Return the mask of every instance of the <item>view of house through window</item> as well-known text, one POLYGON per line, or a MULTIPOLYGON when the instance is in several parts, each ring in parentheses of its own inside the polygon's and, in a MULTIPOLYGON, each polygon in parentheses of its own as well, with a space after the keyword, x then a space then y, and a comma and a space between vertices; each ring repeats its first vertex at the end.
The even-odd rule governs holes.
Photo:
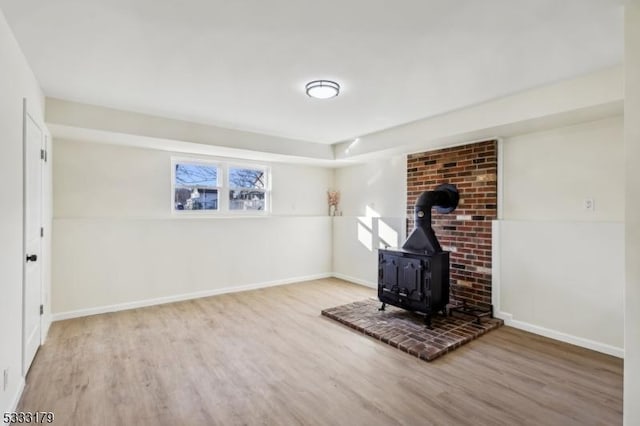
POLYGON ((174 203, 175 210, 218 210, 218 167, 214 165, 175 163, 175 172, 174 203))
POLYGON ((229 167, 229 210, 265 210, 265 171, 260 169, 229 167))
POLYGON ((224 211, 235 212, 246 211, 265 212, 267 208, 267 168, 262 167, 229 165, 216 163, 173 161, 173 210, 177 212, 182 211, 194 211, 207 212, 224 211), (222 202, 224 198, 228 199, 228 205, 222 202), (227 180, 222 179, 226 175, 227 180))

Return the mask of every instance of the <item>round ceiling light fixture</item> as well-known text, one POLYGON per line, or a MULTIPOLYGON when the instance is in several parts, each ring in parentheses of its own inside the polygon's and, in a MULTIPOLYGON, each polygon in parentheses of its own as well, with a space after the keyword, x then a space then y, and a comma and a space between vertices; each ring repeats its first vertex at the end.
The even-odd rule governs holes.
POLYGON ((315 80, 305 84, 306 92, 309 97, 321 99, 326 99, 338 96, 340 89, 340 85, 334 81, 326 80, 315 80))

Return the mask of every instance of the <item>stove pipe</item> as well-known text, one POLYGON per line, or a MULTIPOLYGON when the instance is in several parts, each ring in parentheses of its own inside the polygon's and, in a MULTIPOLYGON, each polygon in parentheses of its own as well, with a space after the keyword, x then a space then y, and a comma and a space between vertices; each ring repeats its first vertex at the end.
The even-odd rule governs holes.
POLYGON ((452 184, 440 184, 435 190, 423 192, 417 199, 414 210, 415 226, 412 232, 405 242, 402 248, 406 250, 430 254, 442 252, 442 248, 439 243, 431 225, 431 209, 435 206, 437 213, 449 213, 455 210, 459 201, 459 194, 457 188, 452 184))

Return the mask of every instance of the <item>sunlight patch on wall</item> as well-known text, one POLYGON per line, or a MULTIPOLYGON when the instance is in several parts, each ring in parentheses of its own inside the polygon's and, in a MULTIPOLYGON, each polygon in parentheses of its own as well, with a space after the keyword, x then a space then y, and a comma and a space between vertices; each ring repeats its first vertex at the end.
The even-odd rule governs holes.
POLYGON ((370 229, 363 224, 360 217, 358 218, 357 228, 357 232, 358 240, 362 245, 370 251, 372 251, 373 247, 373 235, 370 229))
POLYGON ((365 213, 366 217, 373 218, 378 218, 382 216, 375 210, 370 206, 368 204, 365 208, 365 213))
POLYGON ((382 220, 381 216, 372 206, 368 205, 365 208, 365 216, 357 217, 357 237, 359 242, 369 251, 373 251, 374 248, 382 248, 397 247, 399 243, 399 233, 389 224, 382 220))
POLYGON ((381 219, 378 219, 378 236, 380 240, 379 244, 379 248, 398 247, 399 243, 398 238, 398 233, 390 226, 381 219))

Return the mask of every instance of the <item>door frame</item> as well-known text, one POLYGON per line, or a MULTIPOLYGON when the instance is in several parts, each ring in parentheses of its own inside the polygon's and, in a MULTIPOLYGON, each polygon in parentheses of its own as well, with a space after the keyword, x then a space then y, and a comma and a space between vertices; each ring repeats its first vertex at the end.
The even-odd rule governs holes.
MULTIPOLYGON (((25 318, 26 314, 26 265, 25 258, 27 254, 27 183, 27 128, 28 120, 31 120, 41 133, 40 149, 44 150, 45 131, 44 126, 29 113, 27 103, 27 99, 23 97, 23 122, 22 143, 23 155, 22 210, 22 255, 21 259, 22 265, 22 313, 21 317, 22 321, 22 338, 21 353, 22 375, 25 377, 31 365, 26 365, 25 358, 26 332, 25 328, 26 324, 25 318)), ((41 187, 39 196, 40 210, 40 226, 43 227, 44 193, 44 187, 42 184, 45 178, 43 161, 39 160, 41 187)), ((40 304, 44 305, 44 276, 43 263, 40 263, 40 304)), ((43 342, 43 337, 44 317, 41 313, 40 320, 40 346, 43 342)), ((39 255, 41 261, 43 250, 43 242, 41 236, 40 245, 41 249, 39 255)))
POLYGON ((41 265, 41 302, 44 311, 41 317, 41 331, 40 344, 43 345, 47 337, 50 324, 48 315, 50 310, 49 307, 51 298, 50 293, 50 283, 49 264, 51 256, 51 250, 47 245, 50 240, 50 234, 52 230, 52 225, 46 220, 50 212, 48 204, 49 191, 48 187, 49 177, 47 164, 50 159, 50 153, 51 137, 48 132, 48 128, 44 124, 42 149, 44 150, 44 159, 41 159, 41 197, 40 201, 41 205, 41 254, 43 261, 41 265))

